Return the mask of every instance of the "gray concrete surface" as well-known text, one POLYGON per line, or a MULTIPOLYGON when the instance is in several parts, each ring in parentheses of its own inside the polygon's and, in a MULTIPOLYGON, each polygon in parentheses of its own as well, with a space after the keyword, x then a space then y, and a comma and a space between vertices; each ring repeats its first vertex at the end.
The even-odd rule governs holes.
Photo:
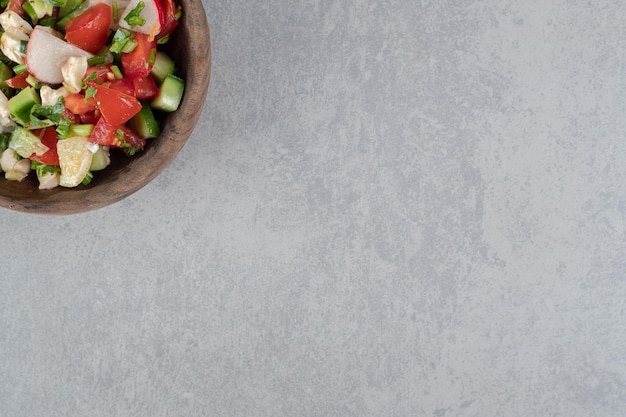
POLYGON ((122 202, 91 213, 54 218, 0 211, 0 415, 4 417, 98 416, 263 416, 602 417, 623 416, 626 409, 626 139, 625 14, 622 2, 555 1, 271 0, 261 2, 204 0, 213 39, 213 76, 201 123, 177 159, 154 182, 122 202))

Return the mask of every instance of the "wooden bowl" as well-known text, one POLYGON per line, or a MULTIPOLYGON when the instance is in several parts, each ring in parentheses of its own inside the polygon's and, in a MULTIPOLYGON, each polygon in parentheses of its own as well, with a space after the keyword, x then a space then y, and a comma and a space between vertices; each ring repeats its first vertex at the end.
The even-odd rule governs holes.
POLYGON ((186 82, 182 103, 177 111, 169 114, 162 120, 160 137, 150 140, 144 151, 131 158, 115 151, 111 156, 111 165, 104 170, 94 174, 94 179, 90 185, 73 188, 57 187, 51 190, 39 190, 37 180, 31 172, 28 178, 20 182, 7 180, 0 173, 0 207, 18 211, 46 215, 63 215, 84 212, 100 208, 116 202, 135 192, 150 182, 164 170, 182 148, 190 136, 201 114, 208 90, 211 63, 210 34, 205 12, 201 0, 176 0, 183 10, 181 21, 168 43, 163 48, 177 63, 177 72, 186 82))

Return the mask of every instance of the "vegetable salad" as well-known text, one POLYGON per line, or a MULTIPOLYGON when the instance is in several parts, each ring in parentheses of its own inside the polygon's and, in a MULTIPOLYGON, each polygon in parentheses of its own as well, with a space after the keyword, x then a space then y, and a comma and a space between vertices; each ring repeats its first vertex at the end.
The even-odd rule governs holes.
POLYGON ((160 135, 159 114, 176 110, 181 102, 184 90, 184 81, 175 74, 175 62, 158 47, 167 42, 178 24, 183 10, 171 0, 0 0, 0 53, 0 169, 8 180, 21 181, 29 175, 36 175, 40 189, 86 185, 92 180, 94 173, 107 167, 114 152, 131 156, 142 150, 149 139, 160 135))

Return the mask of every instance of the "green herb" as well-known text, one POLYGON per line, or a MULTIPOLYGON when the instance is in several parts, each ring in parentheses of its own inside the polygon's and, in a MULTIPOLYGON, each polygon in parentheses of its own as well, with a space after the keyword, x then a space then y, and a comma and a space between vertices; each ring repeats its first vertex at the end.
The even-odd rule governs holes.
POLYGON ((42 177, 46 174, 55 174, 60 172, 60 168, 58 167, 59 166, 42 164, 38 162, 33 160, 32 162, 31 160, 31 169, 36 171, 38 177, 42 177))
POLYGON ((69 119, 65 117, 61 117, 61 118, 57 125, 56 131, 59 137, 59 139, 64 139, 68 136, 72 123, 69 119))
POLYGON ((123 75, 117 65, 112 65, 110 69, 113 74, 114 74, 115 78, 119 79, 123 78, 123 75))
POLYGON ((82 89, 86 89, 88 81, 91 81, 96 79, 97 77, 97 75, 95 71, 89 73, 89 75, 82 80, 81 87, 82 89))
POLYGON ((89 137, 91 134, 93 130, 94 126, 93 124, 74 124, 70 126, 69 136, 80 136, 89 137))
POLYGON ((119 12, 118 3, 115 1, 113 1, 111 5, 112 11, 112 21, 117 24, 119 19, 119 12))
POLYGON ((113 53, 121 53, 124 48, 128 42, 132 39, 132 35, 129 31, 119 28, 115 33, 112 39, 112 43, 109 49, 113 53))
POLYGON ((1 0, 0 3, 0 7, 4 8, 2 9, 6 8, 9 2, 9 0, 1 0))
POLYGON ((125 53, 129 53, 131 52, 137 47, 138 43, 135 39, 129 39, 129 40, 122 49, 122 52, 125 53))
POLYGON ((124 18, 126 22, 131 28, 135 26, 143 26, 145 23, 145 19, 141 18, 140 15, 141 11, 144 9, 145 5, 144 1, 139 1, 136 7, 131 10, 124 18))
POLYGON ((32 75, 28 75, 25 80, 30 86, 36 89, 40 89, 41 85, 37 79, 32 75))
POLYGON ((13 67, 13 72, 17 75, 21 74, 27 71, 27 67, 26 64, 20 64, 13 67))
POLYGON ((88 66, 94 66, 102 64, 106 61, 106 57, 103 55, 97 55, 92 57, 87 60, 88 66))
POLYGON ((95 97, 97 91, 95 87, 91 86, 89 86, 85 91, 85 95, 84 102, 87 103, 87 100, 90 98, 95 97))
POLYGON ((89 171, 82 181, 83 186, 84 185, 88 185, 92 182, 93 176, 92 172, 90 171, 89 171))
POLYGON ((21 54, 25 54, 26 52, 28 41, 26 40, 20 40, 19 51, 21 54))
POLYGON ((56 23, 56 19, 53 17, 45 17, 47 18, 40 19, 37 24, 43 26, 52 27, 53 29, 56 23))
POLYGON ((155 61, 156 55, 157 50, 155 49, 151 49, 149 53, 148 62, 150 65, 154 65, 155 61))
POLYGON ((62 98, 59 98, 54 106, 42 106, 38 104, 34 104, 30 112, 29 128, 33 129, 36 128, 41 128, 50 126, 57 124, 61 121, 61 115, 65 109, 62 98))

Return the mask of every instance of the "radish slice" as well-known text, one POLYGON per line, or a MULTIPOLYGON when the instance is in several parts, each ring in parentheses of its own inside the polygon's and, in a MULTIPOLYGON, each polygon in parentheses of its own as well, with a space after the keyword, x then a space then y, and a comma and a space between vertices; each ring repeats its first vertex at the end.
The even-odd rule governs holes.
POLYGON ((159 0, 130 0, 129 4, 121 14, 118 23, 121 28, 143 33, 154 37, 160 32, 164 20, 163 13, 163 8, 159 0), (130 13, 138 7, 140 2, 141 2, 145 5, 139 14, 139 17, 145 20, 145 24, 131 26, 125 19, 130 13))
POLYGON ((48 31, 50 30, 37 25, 32 32, 26 50, 26 63, 28 71, 33 75, 41 82, 49 84, 59 84, 63 82, 62 67, 69 57, 79 57, 83 56, 89 58, 93 57, 92 54, 66 42, 48 31))

